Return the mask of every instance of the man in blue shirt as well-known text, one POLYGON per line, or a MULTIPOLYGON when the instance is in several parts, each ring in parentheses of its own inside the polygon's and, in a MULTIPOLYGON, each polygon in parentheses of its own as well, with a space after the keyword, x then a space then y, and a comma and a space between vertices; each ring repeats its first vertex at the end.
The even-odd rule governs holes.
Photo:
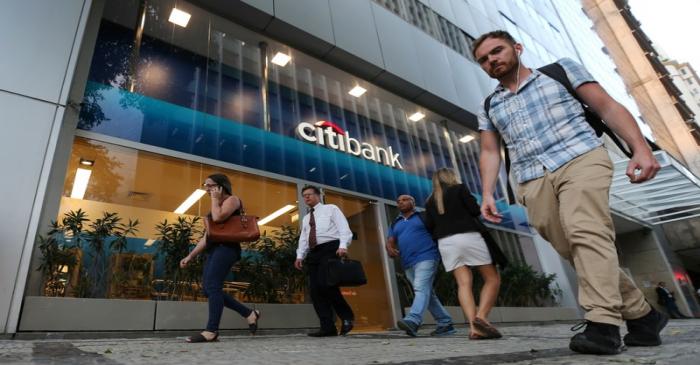
POLYGON ((397 326, 411 336, 415 337, 422 322, 423 314, 427 308, 436 320, 437 328, 430 334, 433 336, 446 335, 455 333, 451 318, 437 297, 433 289, 433 284, 439 263, 440 257, 437 245, 426 228, 419 213, 415 211, 415 199, 409 195, 400 195, 396 201, 401 214, 395 219, 390 228, 386 248, 388 253, 392 258, 400 255, 403 268, 414 289, 414 299, 409 312, 404 318, 398 321, 397 326))

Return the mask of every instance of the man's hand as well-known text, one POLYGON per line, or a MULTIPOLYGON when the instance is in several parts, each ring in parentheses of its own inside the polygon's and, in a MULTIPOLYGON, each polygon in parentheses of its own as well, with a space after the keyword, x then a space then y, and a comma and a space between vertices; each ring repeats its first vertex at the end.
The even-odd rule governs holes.
POLYGON ((482 198, 481 213, 484 218, 488 221, 494 223, 500 223, 502 219, 502 215, 498 212, 496 208, 496 204, 495 200, 491 194, 484 194, 482 198))
POLYGON ((398 249, 393 245, 389 243, 386 244, 386 249, 389 256, 392 257, 398 257, 400 253, 398 249))
POLYGON ((337 252, 336 250, 336 255, 340 257, 348 256, 347 255, 347 249, 345 248, 338 248, 337 252))
POLYGON ((660 165, 648 147, 645 146, 634 153, 627 167, 626 174, 630 179, 630 183, 641 183, 652 179, 660 169, 660 165), (639 174, 635 173, 639 170, 639 174))
POLYGON ((295 264, 294 262, 294 267, 298 270, 302 270, 303 266, 303 259, 296 259, 295 264))

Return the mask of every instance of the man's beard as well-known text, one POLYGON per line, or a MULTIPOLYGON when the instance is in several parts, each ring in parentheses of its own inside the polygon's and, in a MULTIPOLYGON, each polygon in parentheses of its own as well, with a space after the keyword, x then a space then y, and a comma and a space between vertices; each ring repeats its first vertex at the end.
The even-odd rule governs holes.
POLYGON ((513 72, 515 65, 513 64, 505 63, 501 63, 491 69, 489 76, 496 79, 499 79, 513 72))

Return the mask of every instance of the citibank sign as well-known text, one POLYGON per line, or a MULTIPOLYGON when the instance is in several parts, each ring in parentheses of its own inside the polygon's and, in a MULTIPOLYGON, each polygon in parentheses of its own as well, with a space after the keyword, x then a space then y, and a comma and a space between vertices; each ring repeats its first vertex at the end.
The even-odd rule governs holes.
POLYGON ((320 121, 316 123, 301 122, 296 128, 296 132, 299 137, 306 141, 338 151, 343 152, 382 164, 399 169, 404 169, 399 161, 399 154, 393 152, 392 146, 381 147, 352 138, 349 134, 337 125, 328 121, 320 121))

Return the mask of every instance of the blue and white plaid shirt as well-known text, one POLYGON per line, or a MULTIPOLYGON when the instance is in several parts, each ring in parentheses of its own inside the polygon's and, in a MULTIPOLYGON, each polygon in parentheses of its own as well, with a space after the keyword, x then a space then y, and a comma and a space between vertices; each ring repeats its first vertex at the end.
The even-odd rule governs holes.
MULTIPOLYGON (((499 132, 506 144, 511 161, 511 167, 518 184, 544 176, 545 169, 552 172, 573 159, 602 145, 602 141, 597 136, 586 120, 582 106, 566 89, 563 85, 534 69, 515 94, 500 84, 493 93, 488 119, 482 106, 479 116, 479 129, 499 132)), ((557 61, 565 70, 574 89, 585 83, 595 81, 585 68, 567 57, 557 61)))

